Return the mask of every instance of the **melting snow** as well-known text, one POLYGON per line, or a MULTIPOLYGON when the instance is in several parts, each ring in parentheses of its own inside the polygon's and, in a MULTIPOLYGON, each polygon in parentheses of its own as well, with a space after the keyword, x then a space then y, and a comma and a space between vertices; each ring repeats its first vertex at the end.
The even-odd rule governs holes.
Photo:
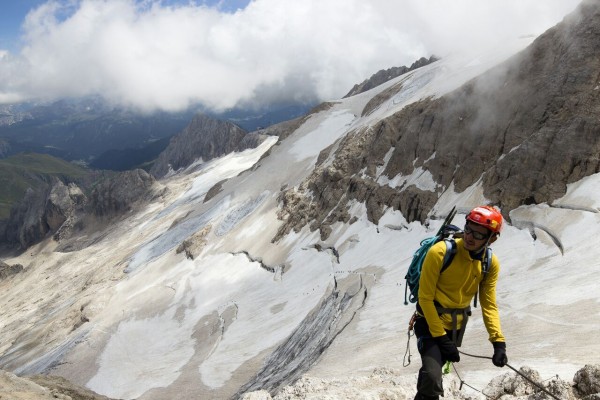
POLYGON ((347 129, 355 118, 355 115, 345 110, 340 111, 335 111, 328 116, 328 118, 321 122, 317 129, 313 130, 307 134, 296 140, 290 152, 297 160, 301 160, 312 157, 316 158, 322 150, 331 145, 342 136, 347 133, 347 129))

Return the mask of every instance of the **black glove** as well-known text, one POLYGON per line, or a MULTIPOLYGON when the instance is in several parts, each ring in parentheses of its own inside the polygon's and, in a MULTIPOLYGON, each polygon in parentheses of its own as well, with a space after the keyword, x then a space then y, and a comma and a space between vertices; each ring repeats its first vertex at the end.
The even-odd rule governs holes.
POLYGON ((460 357, 459 352, 454 342, 446 335, 441 336, 433 338, 436 342, 440 350, 442 357, 446 360, 452 362, 460 362, 460 357))
POLYGON ((493 364, 498 367, 502 367, 506 365, 508 361, 506 353, 506 346, 505 342, 493 342, 494 352, 492 359, 493 364))

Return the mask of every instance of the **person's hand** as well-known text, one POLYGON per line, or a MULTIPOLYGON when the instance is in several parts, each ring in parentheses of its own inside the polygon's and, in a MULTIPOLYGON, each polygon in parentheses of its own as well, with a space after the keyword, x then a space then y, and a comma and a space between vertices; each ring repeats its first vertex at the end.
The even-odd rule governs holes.
POLYGON ((448 361, 453 362, 460 362, 460 357, 459 352, 456 346, 452 341, 446 334, 442 336, 434 338, 439 348, 443 358, 448 361))
POLYGON ((508 361, 506 353, 506 346, 505 342, 493 342, 494 352, 492 359, 493 364, 498 367, 502 367, 506 365, 508 361))

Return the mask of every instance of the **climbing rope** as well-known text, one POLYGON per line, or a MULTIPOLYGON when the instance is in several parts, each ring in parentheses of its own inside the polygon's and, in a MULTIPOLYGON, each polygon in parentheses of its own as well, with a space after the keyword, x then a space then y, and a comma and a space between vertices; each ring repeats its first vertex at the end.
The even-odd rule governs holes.
POLYGON ((466 383, 459 374, 457 369, 455 363, 452 363, 452 366, 456 374, 460 381, 459 391, 460 390, 462 390, 463 385, 464 385, 470 388, 475 391, 480 393, 486 397, 487 398, 492 398, 489 396, 482 392, 484 391, 479 390, 472 386, 466 383))
MULTIPOLYGON (((550 392, 545 388, 522 373, 507 363, 505 365, 511 369, 526 380, 544 392, 548 395, 557 400, 562 400, 550 392)), ((484 356, 473 355, 459 350, 460 353, 467 356, 475 358, 487 359, 492 360, 492 357, 484 356)), ((462 388, 463 383, 466 384, 459 376, 461 383, 462 388)), ((468 385, 467 386, 472 387, 471 386, 468 385)), ((458 372, 457 375, 458 377, 458 372)))

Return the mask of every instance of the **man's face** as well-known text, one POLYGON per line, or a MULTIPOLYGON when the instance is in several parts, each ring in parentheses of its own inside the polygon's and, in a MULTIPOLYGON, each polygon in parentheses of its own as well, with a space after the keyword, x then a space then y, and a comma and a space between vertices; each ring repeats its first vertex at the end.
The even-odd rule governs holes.
POLYGON ((481 249, 487 242, 491 232, 486 228, 480 225, 469 222, 467 222, 465 226, 464 233, 464 245, 466 250, 471 251, 477 251, 481 249))

